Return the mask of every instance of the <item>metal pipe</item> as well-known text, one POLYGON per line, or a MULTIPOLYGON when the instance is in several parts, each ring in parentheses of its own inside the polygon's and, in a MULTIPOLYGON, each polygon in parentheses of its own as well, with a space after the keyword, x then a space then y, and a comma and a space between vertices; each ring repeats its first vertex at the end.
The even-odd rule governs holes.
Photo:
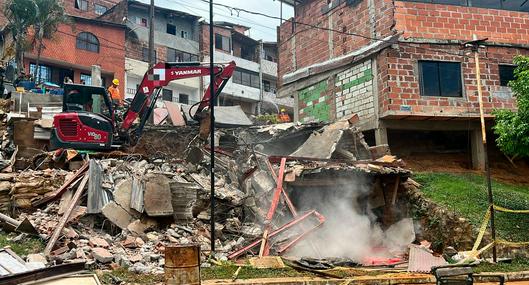
POLYGON ((155 60, 154 51, 154 11, 155 9, 154 0, 150 0, 150 6, 149 27, 149 68, 153 67, 155 64, 156 58, 155 60))
POLYGON ((210 21, 209 30, 210 34, 209 36, 210 44, 209 42, 210 64, 210 118, 211 122, 210 133, 210 147, 211 151, 210 156, 210 180, 211 178, 210 187, 210 216, 211 252, 210 254, 213 258, 215 251, 215 178, 215 121, 214 112, 216 97, 216 89, 214 67, 214 38, 213 7, 213 0, 210 0, 210 21))

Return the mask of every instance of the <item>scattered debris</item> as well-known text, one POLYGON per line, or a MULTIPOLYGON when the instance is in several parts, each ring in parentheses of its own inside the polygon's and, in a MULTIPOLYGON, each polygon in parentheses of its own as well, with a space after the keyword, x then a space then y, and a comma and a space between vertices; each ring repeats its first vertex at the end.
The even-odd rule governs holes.
MULTIPOLYGON (((215 182, 215 240, 211 240, 210 183, 209 170, 210 164, 209 148, 193 144, 200 130, 189 126, 182 127, 181 132, 171 132, 167 124, 180 125, 186 120, 190 123, 186 109, 176 104, 166 103, 167 111, 159 111, 155 120, 167 126, 150 137, 147 133, 136 148, 137 154, 118 151, 110 153, 89 153, 71 150, 60 150, 48 153, 40 151, 33 158, 35 170, 0 172, 0 210, 7 215, 0 218, 15 230, 27 232, 21 225, 34 225, 34 232, 48 242, 43 254, 28 256, 28 263, 54 264, 78 262, 101 268, 125 267, 132 272, 144 274, 176 271, 181 261, 169 256, 175 247, 196 244, 193 257, 197 267, 211 256, 220 261, 239 258, 245 255, 260 257, 250 259, 250 264, 259 268, 281 268, 285 266, 280 256, 305 252, 317 258, 305 258, 285 263, 330 277, 334 275, 318 271, 336 266, 394 266, 406 263, 406 255, 397 250, 414 241, 415 235, 412 221, 402 210, 403 189, 411 174, 403 162, 391 154, 388 146, 368 146, 362 134, 354 125, 359 120, 355 117, 331 124, 313 124, 303 125, 291 123, 250 128, 251 121, 241 120, 241 109, 227 108, 219 111, 220 123, 240 128, 221 129, 216 133, 215 182), (362 257, 330 258, 325 244, 319 243, 316 235, 326 233, 325 227, 334 227, 333 214, 328 215, 323 200, 306 202, 317 192, 328 191, 357 191, 351 184, 361 185, 361 195, 350 196, 348 207, 362 208, 362 213, 374 217, 367 226, 383 224, 380 235, 386 242, 371 245, 362 257), (165 137, 177 142, 176 146, 162 142, 165 137), (215 244, 216 252, 210 253, 211 243, 215 244)), ((7 147, 0 152, 0 167, 12 165, 11 156, 16 153, 16 145, 6 132, 0 133, 1 143, 7 147)), ((49 127, 43 120, 37 124, 43 128, 49 127)), ((70 278, 91 278, 79 275, 70 278)))

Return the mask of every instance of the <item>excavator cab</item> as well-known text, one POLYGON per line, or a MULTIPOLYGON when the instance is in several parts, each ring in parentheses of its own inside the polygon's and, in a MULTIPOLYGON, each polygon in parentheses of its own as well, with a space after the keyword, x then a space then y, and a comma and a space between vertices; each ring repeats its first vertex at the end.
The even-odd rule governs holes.
MULTIPOLYGON (((63 103, 63 112, 54 116, 53 127, 50 142, 50 149, 67 148, 106 151, 116 147, 133 146, 137 143, 141 136, 148 119, 153 111, 161 89, 172 81, 189 78, 209 76, 211 72, 209 65, 194 62, 182 63, 160 62, 151 67, 145 74, 130 105, 115 112, 112 108, 110 97, 105 88, 90 86, 69 84, 65 85, 65 93, 63 103)), ((201 125, 201 133, 205 133, 210 124, 203 112, 210 106, 210 100, 215 100, 228 82, 236 68, 234 61, 226 63, 216 63, 213 68, 215 79, 205 91, 202 100, 191 107, 195 110, 195 119, 199 120, 201 125), (211 95, 210 89, 213 88, 215 94, 211 95)))
POLYGON ((53 128, 50 140, 50 149, 67 148, 98 150, 108 149, 112 146, 113 135, 115 127, 114 120, 114 112, 110 98, 105 88, 101 87, 72 84, 65 84, 64 88, 63 107, 63 112, 54 116, 53 128))

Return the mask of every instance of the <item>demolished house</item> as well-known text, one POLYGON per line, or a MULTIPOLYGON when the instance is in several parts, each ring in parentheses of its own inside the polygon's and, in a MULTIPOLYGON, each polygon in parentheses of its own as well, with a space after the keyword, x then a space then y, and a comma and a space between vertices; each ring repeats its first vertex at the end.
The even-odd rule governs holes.
POLYGON ((82 262, 88 268, 104 268, 110 266, 121 266, 137 273, 164 273, 164 248, 173 245, 196 244, 200 246, 203 263, 210 255, 219 260, 235 260, 249 256, 279 255, 304 266, 338 258, 342 264, 372 266, 406 264, 409 245, 415 240, 415 224, 411 219, 402 185, 411 175, 404 162, 391 155, 387 145, 369 147, 355 125, 358 119, 354 117, 331 124, 287 124, 219 129, 217 133, 215 195, 215 241, 210 240, 210 206, 209 147, 189 145, 199 130, 191 126, 170 130, 163 128, 148 130, 140 146, 131 152, 93 153, 70 150, 60 150, 36 155, 31 166, 21 169, 11 160, 17 148, 4 124, 3 140, 15 150, 4 149, 2 158, 5 163, 0 179, 0 210, 11 219, 2 219, 2 231, 16 231, 19 238, 34 234, 47 244, 41 258, 46 266, 82 262), (216 249, 215 253, 209 252, 213 241, 216 249), (27 227, 17 227, 22 221, 27 227))

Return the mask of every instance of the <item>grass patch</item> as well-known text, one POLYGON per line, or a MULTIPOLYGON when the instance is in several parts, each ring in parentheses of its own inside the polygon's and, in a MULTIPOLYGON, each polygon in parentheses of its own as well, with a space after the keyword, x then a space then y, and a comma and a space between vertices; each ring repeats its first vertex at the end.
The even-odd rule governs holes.
MULTIPOLYGON (((237 278, 238 279, 271 278, 288 277, 312 277, 316 275, 305 272, 300 272, 288 267, 284 268, 276 269, 261 269, 244 266, 240 271, 237 278)), ((233 264, 227 264, 229 265, 215 266, 201 269, 201 276, 202 280, 223 279, 231 279, 238 268, 238 266, 233 264)))
POLYGON ((102 284, 122 284, 119 282, 124 282, 124 284, 155 284, 164 282, 164 274, 138 274, 130 272, 125 268, 119 268, 111 271, 107 271, 99 272, 98 276, 102 284))
POLYGON ((38 253, 42 252, 45 246, 42 240, 34 237, 27 237, 22 239, 22 240, 15 242, 11 240, 17 236, 17 234, 7 234, 3 232, 0 232, 0 248, 8 246, 17 254, 21 256, 25 256, 29 254, 38 253))
POLYGON ((475 267, 474 270, 475 273, 492 272, 513 272, 524 271, 529 270, 529 260, 523 259, 516 259, 509 263, 499 263, 495 264, 487 263, 482 263, 475 267))
MULTIPOLYGON (((428 198, 470 220, 475 228, 480 226, 488 206, 488 200, 486 182, 483 177, 473 174, 426 173, 417 173, 414 178, 415 180, 423 185, 421 190, 428 198)), ((512 241, 529 241, 529 222, 527 224, 528 214, 513 214, 496 212, 496 216, 497 236, 501 239, 512 241)), ((493 181, 492 185, 495 204, 510 209, 529 209, 529 186, 524 186, 514 185, 493 181)))

